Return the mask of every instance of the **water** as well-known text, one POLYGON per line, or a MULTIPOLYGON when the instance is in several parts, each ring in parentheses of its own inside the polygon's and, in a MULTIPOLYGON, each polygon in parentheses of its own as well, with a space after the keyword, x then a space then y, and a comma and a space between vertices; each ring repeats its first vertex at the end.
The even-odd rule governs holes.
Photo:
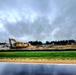
POLYGON ((63 64, 25 64, 27 63, 23 64, 17 63, 19 64, 13 63, 0 63, 0 75, 76 75, 76 65, 68 64, 70 65, 66 64, 65 65, 63 64))

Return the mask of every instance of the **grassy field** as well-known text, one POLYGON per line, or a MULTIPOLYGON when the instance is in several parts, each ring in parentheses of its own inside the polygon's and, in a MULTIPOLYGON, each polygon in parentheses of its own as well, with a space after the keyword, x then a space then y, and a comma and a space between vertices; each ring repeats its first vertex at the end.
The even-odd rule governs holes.
POLYGON ((18 52, 20 51, 16 51, 14 52, 0 52, 0 58, 36 58, 34 59, 38 58, 36 59, 40 58, 38 59, 42 58, 46 58, 51 59, 51 58, 55 59, 53 58, 60 59, 76 59, 76 51, 25 51, 21 52, 23 51, 18 52))

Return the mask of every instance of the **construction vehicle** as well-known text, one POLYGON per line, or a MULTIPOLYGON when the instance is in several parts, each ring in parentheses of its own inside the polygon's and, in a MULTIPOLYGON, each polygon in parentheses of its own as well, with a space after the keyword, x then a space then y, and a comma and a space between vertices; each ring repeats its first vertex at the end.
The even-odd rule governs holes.
POLYGON ((24 43, 17 41, 14 39, 9 38, 10 48, 25 48, 29 46, 29 43, 24 43))

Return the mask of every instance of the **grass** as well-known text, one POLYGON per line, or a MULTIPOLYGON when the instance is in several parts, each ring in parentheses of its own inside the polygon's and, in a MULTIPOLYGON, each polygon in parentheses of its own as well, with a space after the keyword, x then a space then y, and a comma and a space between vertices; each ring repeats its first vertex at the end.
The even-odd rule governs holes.
POLYGON ((25 51, 21 52, 23 51, 18 52, 20 51, 16 51, 14 52, 0 52, 0 58, 36 58, 34 59, 42 58, 46 58, 50 59, 51 58, 56 59, 54 58, 59 59, 76 59, 76 51, 25 51))

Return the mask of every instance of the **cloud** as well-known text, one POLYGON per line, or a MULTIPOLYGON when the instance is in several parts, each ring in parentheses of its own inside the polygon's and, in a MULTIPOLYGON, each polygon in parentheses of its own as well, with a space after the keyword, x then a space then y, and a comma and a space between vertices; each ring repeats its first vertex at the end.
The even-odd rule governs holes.
POLYGON ((42 42, 49 40, 47 41, 55 40, 72 39, 76 39, 76 32, 75 34, 76 30, 76 24, 75 26, 76 20, 76 7, 75 9, 76 5, 76 0, 32 0, 34 1, 30 0, 11 0, 13 1, 9 0, 7 1, 1 0, 0 1, 0 27, 4 27, 0 29, 0 33, 1 37, 0 36, 0 41, 7 39, 7 41, 9 37, 14 38, 18 40, 24 41, 35 40, 39 40, 44 41, 42 42))

